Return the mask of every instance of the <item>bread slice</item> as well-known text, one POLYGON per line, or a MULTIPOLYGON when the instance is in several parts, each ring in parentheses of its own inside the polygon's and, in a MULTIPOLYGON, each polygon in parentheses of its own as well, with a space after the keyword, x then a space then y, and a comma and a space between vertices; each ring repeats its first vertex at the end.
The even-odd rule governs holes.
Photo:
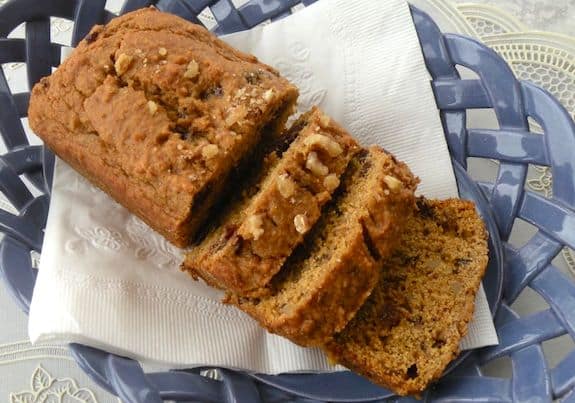
POLYGON ((388 255, 396 240, 403 220, 414 207, 414 192, 417 182, 405 164, 399 162, 379 148, 372 147, 355 155, 343 179, 339 193, 323 212, 322 216, 303 244, 286 262, 278 275, 274 277, 268 287, 269 294, 258 298, 246 298, 231 294, 227 300, 246 312, 271 332, 281 335, 303 346, 316 346, 324 344, 334 333, 342 329, 353 316, 369 295, 379 276, 380 260, 388 255))
POLYGON ((211 285, 239 295, 257 295, 280 269, 285 260, 303 240, 305 235, 320 217, 322 207, 331 199, 331 195, 339 185, 341 176, 354 154, 360 150, 358 144, 347 132, 317 108, 313 108, 294 123, 284 138, 293 140, 286 151, 278 158, 275 152, 268 158, 276 161, 253 187, 252 191, 244 192, 243 198, 236 203, 211 233, 187 254, 183 269, 204 280, 211 285))
POLYGON ((209 210, 227 189, 229 176, 263 138, 275 135, 282 130, 297 98, 298 90, 269 66, 259 63, 256 58, 233 49, 200 26, 173 15, 149 7, 113 19, 107 26, 96 26, 53 74, 42 79, 32 90, 29 113, 31 127, 58 156, 176 245, 187 246, 192 236, 207 217, 209 210))
POLYGON ((457 356, 461 339, 467 332, 467 327, 474 310, 475 297, 488 261, 487 234, 481 219, 477 214, 472 202, 454 199, 442 201, 431 201, 420 198, 417 202, 417 211, 407 221, 397 248, 381 269, 380 279, 370 297, 347 327, 323 347, 332 360, 401 395, 420 393, 433 381, 440 377, 449 363, 457 356))

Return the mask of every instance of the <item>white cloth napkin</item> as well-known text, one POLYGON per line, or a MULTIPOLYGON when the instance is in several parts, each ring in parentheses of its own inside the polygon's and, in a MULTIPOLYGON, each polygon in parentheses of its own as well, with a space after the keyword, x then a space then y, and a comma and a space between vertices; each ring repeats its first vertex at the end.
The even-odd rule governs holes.
MULTIPOLYGON (((280 337, 269 334, 242 312, 220 303, 221 293, 193 280, 177 269, 181 259, 180 252, 62 162, 57 161, 51 203, 39 273, 30 310, 29 333, 32 342, 46 341, 79 342, 131 357, 178 366, 208 364, 268 372, 333 370, 319 350, 301 348, 280 337)), ((428 76, 407 4, 402 0, 371 1, 323 0, 286 19, 226 38, 234 46, 254 54, 277 68, 301 89, 300 108, 304 110, 317 103, 361 140, 363 144, 379 143, 405 161, 422 180, 420 192, 430 197, 457 196, 456 184, 428 76)), ((484 294, 480 291, 476 307, 475 318, 462 347, 469 348, 498 343, 484 294)))

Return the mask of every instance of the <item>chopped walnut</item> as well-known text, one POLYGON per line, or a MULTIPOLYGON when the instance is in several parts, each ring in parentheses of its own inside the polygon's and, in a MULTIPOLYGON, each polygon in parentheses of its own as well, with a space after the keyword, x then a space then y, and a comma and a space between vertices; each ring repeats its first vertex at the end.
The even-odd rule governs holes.
POLYGON ((149 111, 151 115, 153 115, 157 112, 158 108, 158 106, 154 101, 150 100, 147 102, 147 106, 149 111))
POLYGON ((322 134, 313 134, 306 138, 304 142, 308 146, 312 145, 316 145, 326 150, 331 157, 336 157, 341 154, 343 150, 340 144, 334 140, 327 136, 322 134))
POLYGON ((129 68, 133 60, 133 57, 129 55, 122 53, 117 58, 114 65, 117 74, 120 75, 124 74, 129 68))
POLYGON ((245 96, 245 88, 241 87, 243 88, 238 89, 235 94, 235 98, 240 98, 240 99, 245 96))
POLYGON ((283 197, 287 199, 291 197, 295 192, 295 185, 293 181, 292 181, 287 173, 283 173, 285 174, 279 175, 277 183, 278 190, 283 197))
POLYGON ((330 124, 331 120, 330 117, 325 114, 321 114, 320 121, 320 125, 325 128, 327 128, 330 124))
POLYGON ((392 176, 388 175, 385 175, 383 179, 386 184, 391 190, 395 190, 399 189, 402 185, 402 182, 396 178, 392 176))
POLYGON ((297 232, 301 234, 305 234, 309 229, 309 221, 306 215, 304 214, 299 214, 294 217, 294 225, 297 232))
POLYGON ((320 161, 316 152, 309 152, 306 162, 306 168, 310 171, 317 176, 326 176, 329 172, 329 168, 320 161))
POLYGON ((324 179, 323 184, 326 189, 330 192, 332 192, 339 186, 340 182, 339 178, 334 174, 328 174, 324 179))
POLYGON ((162 56, 166 56, 167 54, 167 49, 163 47, 160 47, 158 51, 159 55, 162 56))
POLYGON ((254 240, 258 240, 264 232, 263 225, 263 219, 261 215, 252 215, 247 219, 246 223, 248 232, 252 235, 254 240))
POLYGON ((193 60, 191 61, 190 61, 184 74, 184 77, 187 78, 192 79, 196 77, 199 73, 199 67, 198 63, 194 60, 193 60))
POLYGON ((229 110, 229 112, 225 120, 225 122, 228 127, 232 127, 237 123, 241 122, 244 118, 248 112, 244 106, 239 106, 229 110))
POLYGON ((268 90, 264 92, 263 97, 264 101, 269 103, 273 98, 274 94, 274 90, 272 89, 268 89, 268 90))
POLYGON ((219 153, 219 149, 217 145, 213 144, 208 144, 202 148, 202 156, 207 159, 209 159, 213 158, 219 153))

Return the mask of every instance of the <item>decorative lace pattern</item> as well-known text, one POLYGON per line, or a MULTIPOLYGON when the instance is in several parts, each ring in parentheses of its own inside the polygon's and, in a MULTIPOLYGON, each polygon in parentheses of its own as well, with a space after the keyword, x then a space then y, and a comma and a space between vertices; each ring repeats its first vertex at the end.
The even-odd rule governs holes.
POLYGON ((10 394, 10 403, 98 403, 92 391, 86 388, 79 388, 74 380, 69 378, 61 378, 63 379, 54 378, 41 366, 37 366, 31 377, 30 390, 10 394))
POLYGON ((62 18, 53 18, 51 21, 51 33, 52 35, 60 33, 67 32, 71 30, 74 24, 70 21, 62 18))
POLYGON ((159 236, 150 236, 150 228, 143 222, 135 216, 131 216, 123 233, 113 228, 99 227, 84 228, 76 226, 74 230, 78 237, 67 241, 65 247, 67 252, 75 254, 82 254, 88 248, 93 248, 100 249, 105 252, 117 252, 121 250, 132 251, 134 255, 137 259, 144 260, 151 262, 160 269, 168 269, 176 267, 181 260, 181 254, 178 249, 173 246, 163 238, 159 236))
MULTIPOLYGON (((131 216, 126 225, 120 228, 104 227, 87 227, 75 226, 74 231, 77 237, 66 242, 65 248, 68 253, 83 254, 88 247, 100 249, 109 252, 131 251, 137 259, 151 262, 160 269, 177 268, 181 259, 181 252, 162 237, 157 234, 152 234, 150 228, 143 222, 135 216, 131 216)), ((75 176, 75 180, 68 182, 64 188, 78 194, 92 193, 96 197, 103 196, 103 192, 91 184, 83 177, 75 176)), ((114 204, 118 209, 121 205, 114 204)))
POLYGON ((323 88, 317 87, 313 72, 309 67, 308 61, 310 54, 310 50, 305 46, 298 42, 293 42, 287 50, 290 53, 289 62, 280 60, 273 64, 279 70, 284 77, 291 81, 300 83, 299 87, 300 91, 300 95, 298 99, 297 112, 300 113, 308 109, 313 105, 321 105, 326 95, 327 91, 323 88))
POLYGON ((66 244, 66 249, 68 252, 75 253, 81 252, 85 247, 92 247, 106 251, 117 251, 127 246, 127 244, 120 233, 104 227, 82 228, 75 226, 74 231, 79 235, 80 239, 69 240, 66 244))

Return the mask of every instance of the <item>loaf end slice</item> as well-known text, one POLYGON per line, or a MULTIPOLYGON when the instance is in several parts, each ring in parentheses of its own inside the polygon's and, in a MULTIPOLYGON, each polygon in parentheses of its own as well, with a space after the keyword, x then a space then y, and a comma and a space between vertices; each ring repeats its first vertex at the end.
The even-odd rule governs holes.
POLYGON ((379 148, 373 147, 357 154, 352 160, 342 180, 342 185, 333 201, 325 208, 321 218, 307 237, 304 244, 286 261, 278 275, 273 278, 269 286, 269 294, 258 298, 246 298, 235 295, 228 295, 228 301, 246 312, 271 332, 281 335, 303 346, 320 346, 344 327, 370 294, 378 279, 380 261, 389 254, 395 243, 404 219, 414 207, 414 192, 417 182, 405 164, 399 162, 379 148))
POLYGON ((328 202, 340 183, 340 178, 354 154, 359 151, 359 146, 347 132, 317 108, 313 108, 294 123, 284 138, 293 140, 284 153, 273 151, 271 158, 276 160, 250 191, 246 192, 216 228, 199 244, 193 247, 187 255, 183 269, 204 280, 211 285, 239 295, 257 295, 280 269, 285 260, 303 240, 305 235, 320 217, 322 207, 328 202))
POLYGON ((184 247, 205 219, 211 207, 227 189, 230 175, 249 155, 262 138, 276 135, 280 132, 295 103, 299 91, 272 68, 258 62, 256 58, 233 49, 200 26, 152 8, 145 8, 114 19, 107 25, 95 27, 53 75, 44 78, 32 89, 28 118, 32 128, 57 155, 175 244, 184 247))
POLYGON ((382 267, 379 282, 366 302, 346 328, 325 345, 324 349, 332 360, 401 395, 419 394, 432 382, 440 377, 449 363, 458 355, 460 341, 467 332, 467 326, 473 315, 475 298, 487 265, 487 234, 481 219, 477 214, 472 202, 453 199, 442 201, 433 201, 419 198, 415 215, 409 218, 400 236, 398 247, 382 267))

